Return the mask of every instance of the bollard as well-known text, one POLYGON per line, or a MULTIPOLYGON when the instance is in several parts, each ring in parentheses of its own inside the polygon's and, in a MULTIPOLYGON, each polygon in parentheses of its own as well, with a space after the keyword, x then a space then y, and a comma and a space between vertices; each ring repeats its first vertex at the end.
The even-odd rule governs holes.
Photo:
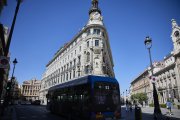
POLYGON ((135 108, 135 120, 142 120, 142 115, 141 108, 137 106, 135 108))

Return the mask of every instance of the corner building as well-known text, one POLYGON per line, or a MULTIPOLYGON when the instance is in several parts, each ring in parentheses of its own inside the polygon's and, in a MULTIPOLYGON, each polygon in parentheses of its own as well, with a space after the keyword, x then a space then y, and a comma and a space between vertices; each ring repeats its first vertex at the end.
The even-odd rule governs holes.
POLYGON ((88 75, 93 75, 104 76, 115 77, 113 67, 114 66, 110 47, 108 35, 105 27, 103 22, 103 18, 101 14, 101 10, 98 7, 98 0, 92 0, 92 5, 89 11, 89 19, 87 25, 84 26, 78 34, 76 34, 74 38, 59 49, 50 62, 46 65, 46 69, 43 75, 41 83, 40 98, 42 104, 46 104, 47 102, 46 95, 48 91, 49 88, 55 85, 67 82, 76 79, 76 78, 88 75))

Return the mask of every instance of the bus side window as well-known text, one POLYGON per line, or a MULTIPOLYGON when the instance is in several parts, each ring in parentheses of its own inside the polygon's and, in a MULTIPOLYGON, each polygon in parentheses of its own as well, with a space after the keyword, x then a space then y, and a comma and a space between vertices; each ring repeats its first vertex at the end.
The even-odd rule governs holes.
POLYGON ((69 101, 73 101, 73 96, 72 95, 68 95, 68 99, 69 101))
POLYGON ((61 96, 57 96, 57 100, 60 101, 61 101, 61 96))
POLYGON ((74 101, 77 101, 78 99, 78 95, 75 94, 74 97, 74 101))
POLYGON ((51 99, 56 100, 57 98, 57 96, 55 96, 51 99))

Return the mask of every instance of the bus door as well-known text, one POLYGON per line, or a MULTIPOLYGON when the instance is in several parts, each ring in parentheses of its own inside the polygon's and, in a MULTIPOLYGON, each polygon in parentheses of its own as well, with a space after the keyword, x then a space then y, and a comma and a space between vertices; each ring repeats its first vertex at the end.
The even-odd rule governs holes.
POLYGON ((118 86, 118 84, 107 82, 95 82, 94 87, 94 88, 93 107, 94 105, 93 110, 97 116, 97 114, 105 113, 104 114, 104 115, 100 116, 100 117, 104 116, 102 117, 113 117, 113 114, 116 108, 119 103, 118 86), (106 113, 108 115, 105 115, 106 113))

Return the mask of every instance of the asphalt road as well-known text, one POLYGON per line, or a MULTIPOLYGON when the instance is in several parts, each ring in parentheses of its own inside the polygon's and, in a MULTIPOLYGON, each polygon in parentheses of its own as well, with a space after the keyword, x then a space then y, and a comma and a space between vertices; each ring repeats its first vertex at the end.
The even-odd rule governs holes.
POLYGON ((16 111, 17 120, 66 120, 66 119, 60 116, 52 114, 48 111, 47 111, 45 106, 31 105, 18 105, 15 107, 16 111))

